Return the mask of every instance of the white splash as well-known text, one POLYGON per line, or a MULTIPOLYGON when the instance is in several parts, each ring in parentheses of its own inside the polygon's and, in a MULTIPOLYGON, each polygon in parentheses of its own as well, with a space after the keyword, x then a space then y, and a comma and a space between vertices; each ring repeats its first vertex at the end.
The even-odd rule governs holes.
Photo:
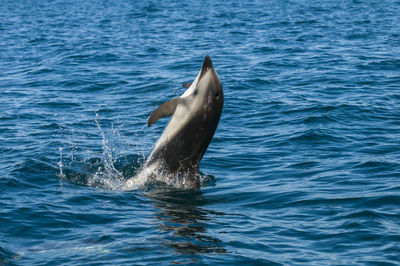
POLYGON ((63 160, 62 153, 63 149, 64 148, 60 147, 57 149, 59 150, 60 158, 59 162, 57 163, 59 167, 59 174, 57 175, 60 180, 60 186, 62 186, 62 180, 65 179, 65 175, 63 171, 63 160))

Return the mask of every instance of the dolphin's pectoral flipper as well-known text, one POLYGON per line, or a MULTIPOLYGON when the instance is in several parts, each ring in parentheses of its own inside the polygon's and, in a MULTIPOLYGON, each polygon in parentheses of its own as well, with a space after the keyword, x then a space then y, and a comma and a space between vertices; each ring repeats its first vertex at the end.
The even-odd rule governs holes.
POLYGON ((170 116, 175 112, 176 108, 180 101, 180 97, 176 97, 162 104, 153 112, 148 121, 148 127, 149 127, 156 122, 162 117, 165 117, 170 116))
POLYGON ((183 87, 187 89, 193 84, 191 83, 186 83, 182 84, 183 87))

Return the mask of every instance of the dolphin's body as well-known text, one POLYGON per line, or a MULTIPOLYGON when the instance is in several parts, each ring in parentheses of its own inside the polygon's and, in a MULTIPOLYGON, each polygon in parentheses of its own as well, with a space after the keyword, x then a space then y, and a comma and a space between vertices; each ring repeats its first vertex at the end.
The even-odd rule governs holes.
POLYGON ((183 174, 184 177, 185 187, 194 188, 200 188, 200 182, 198 178, 199 168, 199 164, 214 134, 220 119, 224 99, 222 87, 218 76, 213 67, 210 57, 206 55, 201 69, 194 81, 190 84, 183 84, 188 89, 179 97, 174 98, 162 104, 153 112, 148 121, 148 127, 156 122, 159 118, 173 115, 160 138, 156 143, 154 149, 142 168, 142 172, 149 169, 154 173, 159 173, 161 168, 163 174, 167 173, 173 175, 178 175, 183 174))

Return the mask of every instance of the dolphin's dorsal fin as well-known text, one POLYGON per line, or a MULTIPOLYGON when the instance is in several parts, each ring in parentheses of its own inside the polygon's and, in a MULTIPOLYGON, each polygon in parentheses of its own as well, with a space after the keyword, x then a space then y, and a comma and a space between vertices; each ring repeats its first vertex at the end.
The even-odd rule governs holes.
POLYGON ((175 112, 176 108, 180 101, 180 97, 176 97, 160 105, 152 114, 148 120, 148 127, 149 127, 156 122, 162 117, 165 117, 170 116, 175 112))
POLYGON ((186 83, 182 84, 183 87, 187 89, 193 84, 191 83, 186 83))

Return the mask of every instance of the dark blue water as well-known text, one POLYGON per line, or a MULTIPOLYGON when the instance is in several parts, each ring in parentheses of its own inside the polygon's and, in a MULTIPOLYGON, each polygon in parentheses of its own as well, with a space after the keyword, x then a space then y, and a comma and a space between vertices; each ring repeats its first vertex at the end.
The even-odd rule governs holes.
POLYGON ((32 1, 0 1, 0 265, 67 264, 236 264, 337 265, 370 264, 397 265, 400 260, 400 3, 394 0, 374 1, 125 1, 32 1), (224 88, 225 102, 220 124, 201 165, 204 180, 200 191, 184 191, 167 187, 121 190, 119 185, 137 172, 167 123, 166 118, 147 129, 147 118, 159 104, 183 93, 181 84, 194 79, 206 54, 210 55, 224 88))

